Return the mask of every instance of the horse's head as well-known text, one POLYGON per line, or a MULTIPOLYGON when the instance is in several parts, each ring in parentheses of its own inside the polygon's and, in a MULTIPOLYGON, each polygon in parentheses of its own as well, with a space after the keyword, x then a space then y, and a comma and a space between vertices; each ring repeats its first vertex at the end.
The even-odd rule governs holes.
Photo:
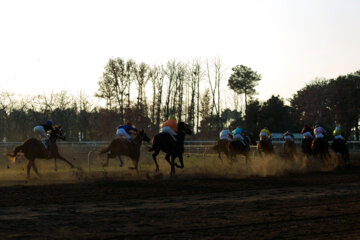
POLYGON ((53 125, 53 129, 55 130, 51 131, 50 136, 51 140, 52 139, 54 138, 54 139, 58 138, 63 140, 67 139, 66 138, 61 126, 59 125, 55 125, 54 127, 53 125))
POLYGON ((192 132, 189 126, 187 126, 189 125, 183 122, 179 122, 178 125, 178 132, 183 132, 185 134, 191 135, 192 133, 192 132))
POLYGON ((150 139, 144 131, 145 130, 141 130, 137 133, 139 134, 137 135, 140 139, 142 141, 150 142, 151 139, 150 139))

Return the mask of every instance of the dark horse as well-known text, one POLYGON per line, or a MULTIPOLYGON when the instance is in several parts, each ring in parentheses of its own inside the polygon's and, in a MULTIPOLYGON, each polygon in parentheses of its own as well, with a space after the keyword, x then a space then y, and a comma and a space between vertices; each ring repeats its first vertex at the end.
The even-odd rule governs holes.
POLYGON ((312 143, 313 139, 309 137, 305 137, 307 138, 303 138, 302 141, 301 145, 301 149, 303 153, 304 154, 308 157, 309 157, 313 154, 312 149, 312 143))
POLYGON ((245 156, 246 160, 246 164, 248 164, 249 161, 250 145, 256 145, 256 142, 251 134, 250 134, 244 138, 246 145, 245 145, 240 141, 236 141, 228 142, 227 147, 229 155, 229 157, 231 161, 235 158, 237 154, 241 154, 245 156))
POLYGON ((49 149, 46 149, 41 141, 35 138, 31 138, 25 141, 22 145, 15 147, 13 154, 8 154, 14 162, 19 152, 23 152, 25 157, 29 160, 27 167, 27 177, 30 178, 30 172, 31 166, 36 173, 40 178, 40 175, 35 164, 35 158, 49 159, 54 158, 55 160, 55 170, 56 168, 56 159, 58 158, 64 161, 69 164, 71 168, 75 168, 73 164, 69 162, 69 161, 59 154, 58 149, 56 142, 57 138, 64 140, 66 140, 62 130, 61 126, 54 126, 52 132, 51 130, 49 140, 50 140, 49 149))
POLYGON ((327 157, 331 157, 330 156, 328 149, 328 143, 326 139, 324 138, 315 138, 312 142, 311 148, 314 155, 320 160, 325 161, 327 157))
POLYGON ((296 147, 295 142, 290 140, 286 140, 284 144, 284 152, 287 157, 291 159, 294 159, 296 155, 296 147))
POLYGON ((166 154, 165 158, 170 165, 171 169, 170 175, 173 176, 175 175, 175 167, 180 168, 184 168, 183 160, 184 146, 185 134, 191 135, 191 131, 188 126, 188 125, 183 122, 179 122, 177 128, 178 129, 177 136, 177 141, 175 141, 171 135, 165 132, 162 132, 154 136, 152 146, 148 151, 155 151, 152 155, 154 161, 156 165, 156 172, 160 171, 159 170, 159 166, 157 162, 156 157, 159 153, 161 151, 165 152, 166 154), (177 157, 179 158, 180 166, 174 161, 177 157), (171 156, 171 161, 170 159, 171 156))
POLYGON ((128 168, 130 169, 134 169, 138 172, 138 164, 140 156, 140 149, 143 141, 149 142, 151 140, 150 139, 143 130, 140 130, 134 139, 130 143, 127 139, 121 138, 117 138, 112 140, 108 147, 101 150, 99 154, 99 156, 104 153, 109 152, 107 155, 107 160, 105 164, 102 166, 108 166, 110 157, 111 158, 115 158, 116 156, 119 158, 121 167, 123 164, 123 160, 122 162, 121 156, 126 156, 131 158, 135 166, 133 167, 128 168))
POLYGON ((340 153, 345 164, 346 166, 349 163, 350 159, 348 148, 346 144, 346 141, 342 139, 334 139, 332 143, 331 147, 336 153, 340 153))
POLYGON ((258 143, 257 146, 257 152, 261 155, 259 156, 263 156, 263 154, 272 154, 274 153, 274 149, 272 143, 266 137, 262 137, 258 143))

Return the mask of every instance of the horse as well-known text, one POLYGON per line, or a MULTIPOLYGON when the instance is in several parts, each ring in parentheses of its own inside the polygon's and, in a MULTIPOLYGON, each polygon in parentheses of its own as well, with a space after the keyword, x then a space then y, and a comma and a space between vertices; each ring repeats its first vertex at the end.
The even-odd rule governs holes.
POLYGON ((123 160, 122 162, 121 156, 126 156, 131 158, 134 164, 134 167, 129 167, 129 169, 133 169, 137 171, 138 171, 138 164, 140 156, 140 149, 143 141, 149 142, 151 140, 150 139, 143 130, 140 130, 136 136, 131 142, 126 139, 122 138, 117 138, 112 140, 108 147, 102 149, 98 155, 99 156, 102 154, 109 152, 107 155, 107 159, 105 164, 102 166, 107 167, 109 163, 109 159, 112 158, 118 157, 120 161, 120 166, 124 165, 123 164, 123 160))
POLYGON ((241 154, 245 156, 246 160, 246 164, 248 164, 249 160, 250 145, 256 145, 256 142, 251 134, 250 134, 244 138, 244 140, 246 144, 245 145, 240 141, 234 141, 228 142, 227 146, 229 157, 231 161, 235 158, 237 154, 241 154))
POLYGON ((315 138, 312 142, 311 148, 314 155, 320 160, 325 161, 327 157, 330 157, 330 154, 328 150, 328 142, 323 138, 315 138))
POLYGON ((220 141, 219 139, 213 147, 213 150, 217 152, 218 154, 219 159, 222 160, 221 153, 223 152, 229 160, 230 155, 229 157, 228 144, 231 141, 224 139, 220 139, 220 141))
POLYGON ((192 132, 187 124, 183 122, 179 122, 177 126, 178 131, 177 134, 177 141, 175 141, 173 137, 168 133, 164 132, 159 133, 153 137, 152 146, 148 151, 150 152, 155 151, 152 155, 154 162, 156 166, 156 172, 160 171, 159 170, 159 166, 157 162, 156 157, 161 150, 166 153, 165 160, 170 164, 171 168, 170 176, 175 176, 175 167, 180 168, 184 168, 183 158, 184 148, 184 142, 186 134, 191 135, 192 132), (174 161, 177 157, 179 158, 180 166, 174 161), (171 156, 171 161, 170 159, 171 156))
POLYGON ((30 172, 31 166, 35 172, 40 178, 40 175, 35 164, 35 158, 45 159, 49 159, 54 158, 55 160, 55 170, 57 169, 56 162, 57 157, 62 160, 71 166, 71 168, 76 168, 73 164, 59 154, 58 149, 56 142, 57 138, 65 140, 65 135, 63 134, 61 126, 54 126, 50 133, 49 142, 49 146, 47 150, 43 143, 39 140, 35 138, 30 138, 25 141, 20 145, 15 147, 13 153, 8 155, 14 163, 19 152, 23 153, 26 159, 28 159, 27 170, 27 178, 30 179, 30 172))
POLYGON ((287 157, 291 159, 294 159, 296 155, 296 147, 295 142, 290 140, 286 140, 284 144, 284 152, 287 157))
POLYGON ((302 153, 306 155, 308 157, 312 155, 313 154, 312 149, 312 143, 313 139, 309 137, 307 137, 302 139, 301 147, 302 153))
POLYGON ((346 141, 342 139, 334 139, 332 143, 331 147, 335 153, 340 153, 345 164, 346 166, 349 163, 350 159, 350 157, 348 149, 346 143, 346 141))
POLYGON ((257 151, 261 157, 264 154, 272 154, 274 153, 274 149, 272 144, 270 140, 269 140, 265 137, 261 137, 261 138, 257 145, 257 151))

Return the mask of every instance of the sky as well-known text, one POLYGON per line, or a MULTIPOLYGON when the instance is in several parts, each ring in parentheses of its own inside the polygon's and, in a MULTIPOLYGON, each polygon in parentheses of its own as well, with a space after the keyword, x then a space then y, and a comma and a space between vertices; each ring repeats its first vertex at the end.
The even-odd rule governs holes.
MULTIPOLYGON (((169 60, 176 59, 184 62, 199 58, 204 60, 219 57, 227 74, 231 74, 231 67, 240 64, 245 65, 262 75, 262 79, 257 87, 257 98, 263 101, 275 94, 287 99, 317 77, 332 78, 360 70, 360 0, 300 0, 296 1, 258 0, 133 0, 129 1, 121 0, 114 1, 106 0, 43 0, 1 0, 0 8, 0 91, 32 95, 65 90, 75 94, 81 91, 91 96, 98 90, 98 83, 109 58, 119 57, 149 64, 165 64, 169 60)), ((227 88, 226 73, 222 85, 223 89, 227 88)))

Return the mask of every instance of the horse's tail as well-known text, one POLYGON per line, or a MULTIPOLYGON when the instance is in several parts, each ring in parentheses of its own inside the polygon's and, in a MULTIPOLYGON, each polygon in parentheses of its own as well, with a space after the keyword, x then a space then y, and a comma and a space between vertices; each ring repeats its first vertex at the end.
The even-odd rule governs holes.
POLYGON ((24 144, 23 146, 23 144, 15 147, 13 152, 12 154, 10 153, 7 154, 10 160, 11 160, 14 164, 18 153, 22 151, 23 151, 24 144))

